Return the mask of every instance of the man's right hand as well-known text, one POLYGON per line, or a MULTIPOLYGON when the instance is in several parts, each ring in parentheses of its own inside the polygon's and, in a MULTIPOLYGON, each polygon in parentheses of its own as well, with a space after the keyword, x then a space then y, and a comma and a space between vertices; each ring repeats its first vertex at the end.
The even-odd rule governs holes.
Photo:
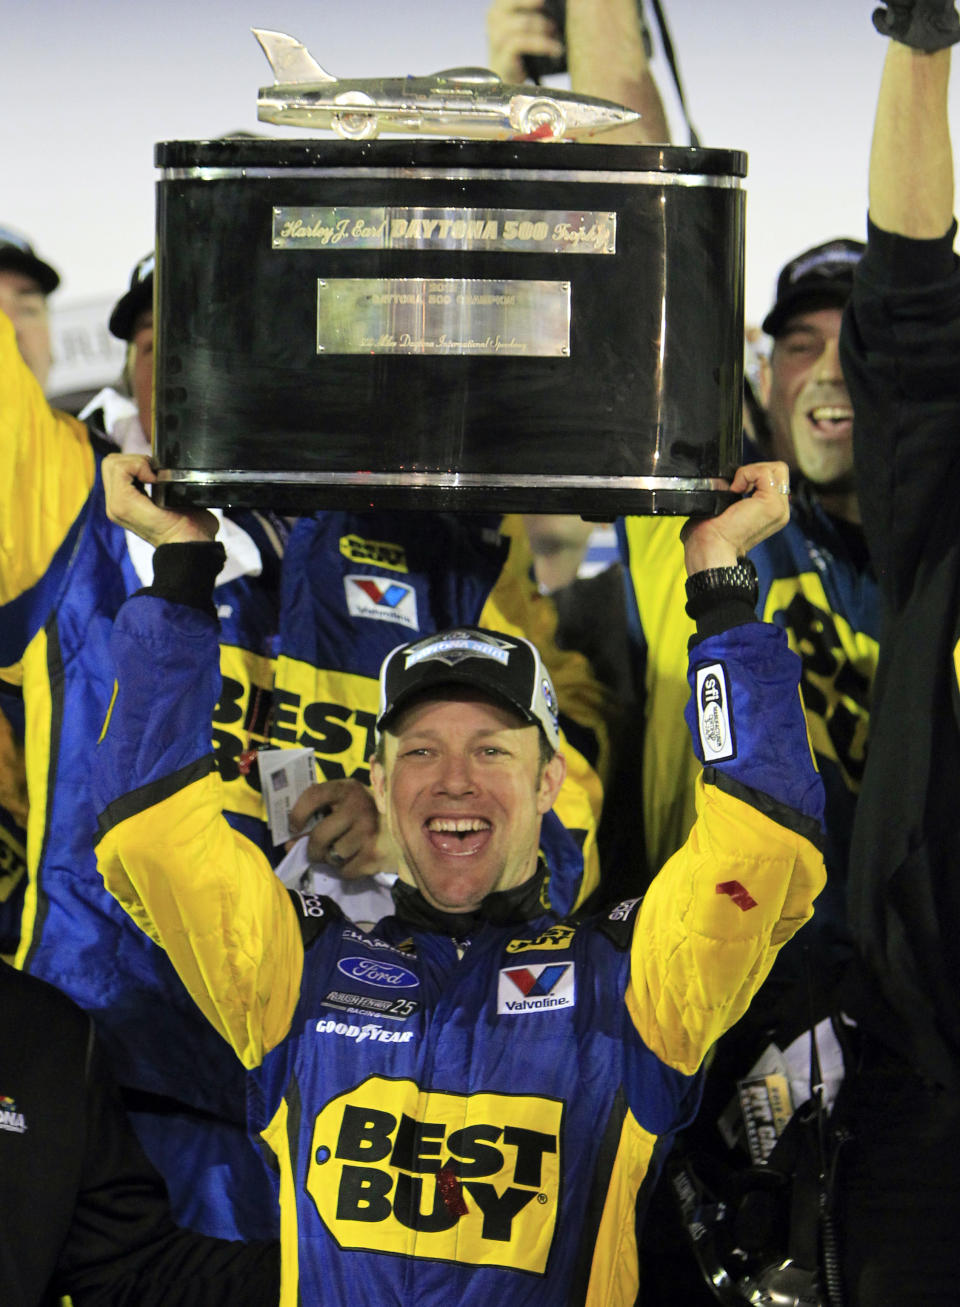
POLYGON ((217 534, 218 524, 216 517, 205 509, 172 510, 160 507, 134 483, 154 484, 159 480, 148 458, 140 454, 111 454, 104 459, 102 470, 108 518, 156 547, 162 544, 205 542, 213 540, 217 534))
POLYGON ((487 30, 490 68, 507 84, 522 84, 527 78, 525 56, 532 55, 558 58, 564 54, 563 33, 559 33, 553 21, 547 17, 537 0, 493 0, 487 15, 487 30))
MULTIPOLYGON (((371 792, 357 779, 340 779, 313 783, 300 795, 290 812, 290 830, 301 832, 312 816, 319 814, 321 818, 308 834, 307 855, 309 860, 336 868, 344 879, 357 879, 384 871, 395 872, 399 861, 395 846, 381 821, 371 792)), ((295 841, 291 840, 286 847, 290 849, 295 841)))

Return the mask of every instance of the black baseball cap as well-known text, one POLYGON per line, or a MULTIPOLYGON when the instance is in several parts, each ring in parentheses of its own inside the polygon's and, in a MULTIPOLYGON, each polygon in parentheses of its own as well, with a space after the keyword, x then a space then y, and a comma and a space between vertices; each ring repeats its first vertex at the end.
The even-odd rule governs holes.
POLYGON ((526 639, 475 627, 464 627, 438 632, 418 641, 396 647, 385 659, 380 670, 380 707, 376 731, 385 731, 405 706, 439 688, 454 686, 469 687, 505 704, 530 723, 540 727, 553 750, 560 746, 556 695, 548 673, 535 646, 526 639))
POLYGON ((128 290, 115 304, 109 320, 109 331, 117 338, 128 342, 132 339, 135 321, 141 312, 153 306, 153 279, 155 264, 155 252, 151 250, 147 255, 140 259, 133 269, 128 290))
POLYGON ((0 268, 20 272, 32 278, 37 282, 45 296, 50 294, 60 285, 60 278, 55 269, 38 257, 27 239, 19 233, 7 227, 0 226, 0 268))
POLYGON ((799 312, 844 305, 852 292, 854 270, 866 248, 863 242, 847 238, 838 238, 806 250, 785 265, 778 277, 775 304, 762 323, 763 332, 775 337, 790 317, 799 312))

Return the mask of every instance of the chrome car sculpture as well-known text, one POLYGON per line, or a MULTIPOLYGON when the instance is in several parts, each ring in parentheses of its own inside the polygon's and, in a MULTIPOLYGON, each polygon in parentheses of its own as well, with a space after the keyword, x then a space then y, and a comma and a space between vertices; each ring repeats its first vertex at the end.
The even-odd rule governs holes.
POLYGON ((252 28, 275 74, 274 86, 261 88, 258 95, 258 119, 276 124, 314 128, 329 128, 346 139, 361 140, 375 138, 382 131, 490 139, 582 139, 639 120, 640 114, 612 102, 551 88, 506 84, 492 70, 481 68, 454 68, 431 75, 376 79, 337 79, 323 69, 300 42, 285 33, 252 28))

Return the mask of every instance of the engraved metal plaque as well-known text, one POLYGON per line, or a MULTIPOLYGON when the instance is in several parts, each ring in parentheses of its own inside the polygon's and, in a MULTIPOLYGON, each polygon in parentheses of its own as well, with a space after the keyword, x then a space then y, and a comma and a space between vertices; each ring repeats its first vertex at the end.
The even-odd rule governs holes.
POLYGON ((272 243, 273 249, 409 249, 476 250, 560 254, 616 255, 617 213, 576 210, 548 210, 346 206, 334 208, 274 207, 272 243))
POLYGON ((341 278, 317 281, 317 353, 333 354, 491 355, 539 358, 570 356, 571 283, 552 281, 403 278, 341 278))

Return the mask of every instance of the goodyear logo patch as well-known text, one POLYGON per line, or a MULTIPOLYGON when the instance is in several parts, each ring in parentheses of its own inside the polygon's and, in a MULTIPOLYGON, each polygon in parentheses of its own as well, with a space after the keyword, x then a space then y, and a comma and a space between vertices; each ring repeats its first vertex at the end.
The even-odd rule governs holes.
POLYGON ((394 543, 365 539, 356 535, 351 534, 340 538, 339 545, 341 554, 354 563, 374 565, 389 570, 405 573, 409 571, 405 551, 402 546, 394 543))
POLYGON ((560 962, 501 969, 498 982, 498 1015, 511 1015, 560 1009, 575 1006, 574 962, 560 962))
POLYGON ((347 608, 351 616, 364 619, 389 622, 411 630, 419 630, 416 593, 412 585, 375 576, 347 575, 344 579, 347 608))
POLYGON ((321 1019, 316 1022, 315 1031, 321 1034, 332 1034, 355 1041, 359 1044, 368 1040, 383 1043, 410 1043, 413 1038, 413 1031, 390 1030, 375 1023, 368 1022, 361 1025, 348 1022, 339 1022, 332 1019, 321 1019))
POLYGON ((415 1082, 374 1076, 327 1104, 315 1120, 306 1188, 324 1225, 340 1247, 467 1264, 508 1267, 543 1274, 555 1231, 561 1170, 562 1101, 538 1097, 490 1093, 463 1095, 423 1092, 415 1082))
POLYGON ((537 937, 511 940, 506 946, 506 952, 510 954, 536 950, 556 950, 569 948, 572 944, 575 932, 572 927, 557 925, 550 927, 537 937))
POLYGON ((728 682, 725 669, 721 663, 698 667, 696 674, 696 703, 700 741, 705 764, 727 761, 737 756, 729 700, 728 682))

